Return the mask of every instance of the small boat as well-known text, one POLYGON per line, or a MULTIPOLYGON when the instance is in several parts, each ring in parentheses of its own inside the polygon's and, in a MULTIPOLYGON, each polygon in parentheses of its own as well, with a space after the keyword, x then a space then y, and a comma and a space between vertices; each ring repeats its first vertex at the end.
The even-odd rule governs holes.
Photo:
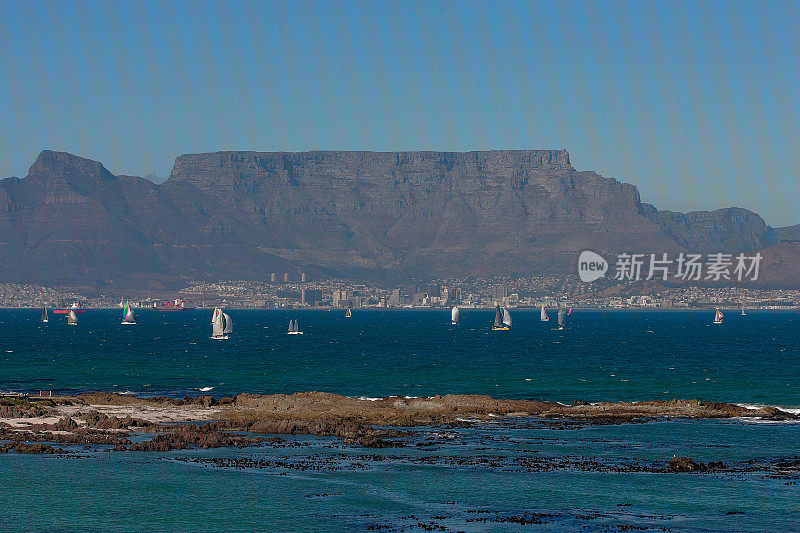
POLYGON ((47 308, 45 306, 42 311, 41 318, 42 323, 48 323, 49 321, 47 308))
POLYGON ((453 307, 451 310, 451 324, 456 326, 459 322, 459 316, 460 312, 458 307, 453 307))
POLYGON ((716 311, 715 316, 713 323, 714 324, 722 324, 724 316, 722 312, 717 307, 716 311))
POLYGON ((294 320, 290 320, 288 332, 286 332, 290 335, 301 335, 304 333, 303 332, 299 330, 298 322, 295 318, 294 320))
POLYGON ((746 316, 744 305, 741 310, 741 316, 746 316))
POLYGON ((212 339, 219 340, 228 339, 231 332, 232 334, 232 322, 229 316, 219 308, 215 308, 212 317, 212 339))
POLYGON ((132 310, 129 304, 130 303, 126 303, 121 324, 126 325, 131 325, 136 324, 136 320, 132 310))
POLYGON ((565 307, 561 307, 558 312, 558 330, 562 330, 565 329, 566 319, 569 313, 565 307))
POLYGON ((350 308, 346 309, 345 318, 350 318, 352 317, 352 313, 350 308))
POLYGON ((78 320, 76 312, 72 309, 70 309, 67 315, 67 324, 72 326, 77 325, 78 320))
POLYGON ((508 331, 510 328, 511 320, 510 315, 507 310, 497 305, 495 311, 495 319, 492 328, 493 331, 508 331))
POLYGON ((550 319, 545 309, 545 307, 544 302, 541 307, 540 320, 540 321, 545 322, 549 321, 550 319))

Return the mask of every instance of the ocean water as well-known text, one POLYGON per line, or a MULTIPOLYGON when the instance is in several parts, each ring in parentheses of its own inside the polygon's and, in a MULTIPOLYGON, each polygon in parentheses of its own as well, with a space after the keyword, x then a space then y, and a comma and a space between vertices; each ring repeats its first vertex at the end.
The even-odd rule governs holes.
POLYGON ((90 310, 80 316, 78 326, 67 326, 63 315, 51 315, 51 323, 42 325, 39 310, 0 310, 0 391, 28 392, 48 389, 59 393, 101 390, 151 395, 196 394, 205 387, 218 396, 242 393, 287 393, 316 390, 355 396, 378 397, 392 395, 419 396, 451 393, 491 395, 495 397, 541 399, 569 402, 578 399, 589 401, 644 400, 683 398, 800 407, 800 312, 772 311, 729 312, 723 325, 712 325, 713 311, 573 311, 565 331, 554 331, 555 315, 550 323, 539 322, 539 310, 513 312, 514 327, 511 331, 491 332, 492 311, 465 309, 458 326, 449 325, 449 310, 356 310, 349 320, 342 311, 228 311, 236 327, 230 340, 211 340, 210 311, 161 312, 137 311, 138 325, 120 326, 121 310, 90 310), (286 335, 289 318, 297 318, 304 335, 286 335))
MULTIPOLYGON (((468 427, 420 427, 402 440, 406 447, 374 450, 348 446, 333 437, 291 436, 283 442, 239 449, 183 450, 164 453, 110 452, 104 447, 68 447, 68 456, 0 455, 0 530, 303 531, 518 531, 547 530, 796 531, 800 529, 800 474, 773 466, 800 457, 800 424, 743 420, 663 421, 612 426, 592 426, 523 420, 468 427), (665 466, 673 455, 723 462, 734 471, 703 474, 667 474, 665 466)), ((800 408, 800 312, 750 311, 745 318, 731 311, 722 326, 710 325, 714 312, 573 312, 565 331, 552 331, 553 323, 539 323, 537 311, 513 311, 514 328, 507 332, 490 332, 491 311, 462 310, 462 324, 451 327, 447 311, 355 311, 351 320, 336 311, 228 311, 235 323, 235 334, 227 341, 210 340, 210 311, 168 313, 139 310, 137 326, 120 326, 121 311, 91 310, 80 316, 78 327, 67 327, 63 315, 42 326, 37 310, 0 310, 0 391, 52 390, 58 393, 103 390, 146 395, 197 395, 206 387, 215 397, 243 392, 269 393, 320 390, 365 397, 459 393, 489 394, 495 397, 590 401, 689 398, 800 408), (303 336, 285 335, 289 319, 298 317, 303 336)))

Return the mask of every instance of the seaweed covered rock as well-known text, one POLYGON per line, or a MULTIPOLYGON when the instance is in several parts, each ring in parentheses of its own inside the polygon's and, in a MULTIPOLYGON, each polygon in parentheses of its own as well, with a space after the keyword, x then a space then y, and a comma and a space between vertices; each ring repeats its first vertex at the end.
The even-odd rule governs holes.
POLYGON ((687 457, 680 457, 674 456, 669 462, 669 469, 673 472, 703 472, 708 470, 707 465, 702 462, 698 463, 687 457))

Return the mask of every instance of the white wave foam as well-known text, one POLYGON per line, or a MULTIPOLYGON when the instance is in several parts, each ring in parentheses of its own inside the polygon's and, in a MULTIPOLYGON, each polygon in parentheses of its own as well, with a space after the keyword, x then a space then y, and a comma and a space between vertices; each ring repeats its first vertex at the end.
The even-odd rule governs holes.
POLYGON ((785 412, 797 415, 800 415, 800 407, 794 406, 782 406, 778 405, 758 404, 750 404, 738 403, 734 405, 736 405, 751 410, 757 410, 765 408, 775 408, 785 412))

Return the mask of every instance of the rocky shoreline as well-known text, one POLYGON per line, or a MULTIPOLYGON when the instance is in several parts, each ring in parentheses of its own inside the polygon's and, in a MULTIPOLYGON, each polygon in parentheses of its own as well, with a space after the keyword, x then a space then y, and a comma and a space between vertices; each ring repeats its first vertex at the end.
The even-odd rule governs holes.
POLYGON ((274 441, 276 435, 305 434, 336 437, 350 445, 378 448, 404 446, 397 438, 408 434, 408 428, 436 425, 452 426, 501 422, 520 424, 587 425, 635 423, 664 419, 713 419, 746 417, 775 421, 800 420, 800 416, 772 407, 754 409, 726 403, 685 400, 595 403, 576 401, 571 406, 549 401, 507 400, 475 395, 451 395, 422 398, 391 397, 380 399, 361 399, 320 392, 268 395, 246 394, 218 399, 211 396, 178 399, 166 397, 146 398, 107 393, 93 393, 58 397, 10 396, 0 397, 0 452, 15 451, 23 453, 60 453, 53 445, 103 445, 117 451, 166 451, 179 449, 251 446, 274 441), (153 435, 149 440, 139 440, 140 435, 153 435))

